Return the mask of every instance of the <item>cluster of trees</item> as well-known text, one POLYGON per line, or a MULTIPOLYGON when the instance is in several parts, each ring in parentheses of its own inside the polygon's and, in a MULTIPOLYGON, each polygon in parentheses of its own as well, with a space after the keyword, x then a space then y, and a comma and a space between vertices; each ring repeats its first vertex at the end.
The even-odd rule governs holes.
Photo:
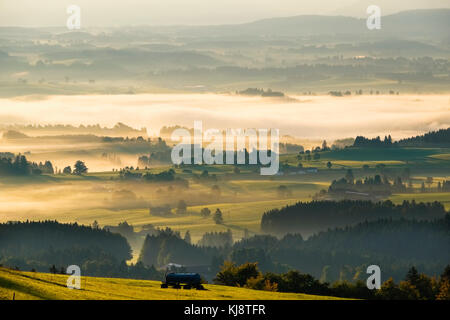
POLYGON ((364 196, 367 198, 377 196, 386 197, 395 192, 399 193, 408 191, 408 186, 403 181, 401 177, 397 176, 391 183, 386 175, 381 176, 377 174, 373 177, 365 177, 365 180, 359 179, 355 180, 352 170, 349 169, 345 177, 338 180, 333 180, 327 191, 329 195, 336 197, 349 198, 351 199, 358 196, 364 196))
MULTIPOLYGON (((212 214, 212 218, 216 224, 223 224, 224 220, 223 219, 223 215, 221 210, 219 209, 221 208, 217 208, 213 215, 212 214)), ((208 208, 206 207, 201 209, 200 214, 203 218, 206 218, 211 217, 211 210, 208 208)))
POLYGON ((157 173, 145 172, 147 173, 142 173, 131 169, 133 168, 127 168, 119 170, 119 179, 124 180, 138 180, 148 182, 170 182, 175 183, 184 187, 188 187, 189 183, 187 180, 177 177, 176 176, 175 170, 171 168, 167 170, 157 173))
POLYGON ((172 169, 168 169, 168 170, 157 173, 152 173, 148 172, 146 173, 142 176, 143 180, 151 182, 170 182, 175 180, 175 171, 172 169))
POLYGON ((231 247, 233 243, 233 239, 231 230, 229 229, 225 232, 208 232, 204 234, 203 235, 201 239, 199 240, 198 245, 202 247, 223 247, 227 246, 231 247))
MULTIPOLYGON (((450 191, 450 181, 446 180, 442 181, 438 181, 435 188, 432 186, 434 181, 433 177, 429 176, 421 183, 420 190, 421 193, 432 192, 446 192, 450 191)), ((412 191, 413 188, 411 186, 410 190, 412 191)))
POLYGON ((404 280, 396 284, 391 277, 383 283, 379 291, 375 292, 374 296, 379 299, 388 300, 450 300, 450 266, 448 264, 439 278, 430 277, 423 273, 419 274, 418 270, 414 267, 409 270, 404 280))
POLYGON ((330 90, 329 95, 334 96, 340 97, 344 96, 348 96, 351 95, 351 91, 348 90, 344 92, 338 91, 331 91, 330 90))
POLYGON ((143 175, 141 172, 134 172, 134 168, 125 168, 119 170, 119 179, 124 180, 141 180, 143 175))
POLYGON ((217 208, 213 216, 213 219, 216 224, 223 224, 224 220, 223 222, 223 215, 220 209, 218 208, 217 208))
POLYGON ((285 96, 283 92, 273 91, 270 88, 265 91, 264 89, 254 88, 246 88, 248 89, 242 91, 238 91, 235 93, 242 95, 258 96, 267 97, 283 97, 285 96))
POLYGON ((202 208, 200 212, 200 215, 205 218, 210 217, 211 213, 211 210, 209 208, 205 207, 206 208, 202 208))
POLYGON ((19 155, 15 156, 11 155, 12 156, 4 156, 0 157, 0 176, 18 176, 39 175, 43 173, 54 174, 54 169, 52 163, 48 161, 38 163, 30 162, 27 159, 25 155, 19 155))
POLYGON ((49 161, 45 161, 44 163, 40 162, 38 163, 40 164, 32 163, 31 165, 33 173, 37 174, 41 173, 48 174, 54 174, 55 172, 52 163, 49 161))
POLYGON ((398 147, 415 147, 438 146, 443 146, 447 147, 450 146, 450 128, 429 132, 423 135, 419 135, 414 137, 398 140, 400 141, 393 142, 391 136, 385 136, 383 141, 379 136, 375 138, 371 139, 361 136, 357 136, 353 144, 354 147, 389 147, 393 146, 398 147))
POLYGON ((84 162, 78 159, 74 165, 73 171, 72 168, 70 166, 64 167, 64 168, 62 172, 63 174, 67 174, 82 175, 87 173, 88 172, 88 168, 84 162))
MULTIPOLYGON (((149 209, 149 214, 157 216, 169 216, 173 215, 172 208, 168 203, 163 205, 155 206, 151 206, 149 209)), ((212 217, 212 218, 216 224, 223 224, 223 215, 220 209, 218 207, 212 216, 211 210, 206 207, 201 209, 200 214, 203 218, 207 218, 212 217)), ((179 200, 175 209, 175 214, 187 214, 187 203, 183 200, 179 200)))
MULTIPOLYGON (((315 160, 319 160, 321 156, 320 157, 320 152, 329 151, 331 150, 326 141, 325 139, 322 143, 322 146, 318 146, 311 148, 311 150, 300 151, 298 155, 297 156, 297 160, 304 160, 308 161, 315 160)), ((331 168, 331 167, 332 166, 328 167, 331 168)))
MULTIPOLYGON (((331 91, 330 90, 329 95, 339 97, 345 96, 349 96, 352 94, 350 90, 347 90, 343 92, 341 91, 331 91)), ((355 95, 361 95, 363 94, 363 90, 361 89, 355 91, 355 95)), ((380 93, 380 91, 374 91, 372 90, 369 92, 371 96, 372 95, 374 94, 379 95, 380 93)), ((394 90, 389 90, 389 94, 392 95, 397 94, 395 95, 399 95, 399 94, 398 90, 396 93, 394 90)))
POLYGON ((154 151, 149 154, 150 155, 143 155, 138 158, 138 166, 145 167, 156 164, 161 164, 172 163, 171 158, 171 149, 167 147, 160 151, 154 151))
MULTIPOLYGON (((150 215, 163 216, 169 216, 173 214, 171 206, 168 204, 163 204, 165 205, 155 206, 151 206, 149 210, 150 215)), ((179 200, 176 206, 175 211, 176 214, 186 214, 187 212, 187 205, 186 201, 182 200, 179 200)))
POLYGON ((385 136, 383 141, 378 135, 377 137, 372 139, 366 138, 362 136, 357 136, 355 139, 353 146, 356 147, 389 147, 393 145, 392 139, 390 135, 389 136, 385 136))
POLYGON ((119 122, 115 126, 111 128, 103 127, 98 124, 90 125, 84 125, 82 124, 77 127, 72 125, 64 124, 54 124, 56 125, 48 124, 44 125, 40 124, 34 125, 25 125, 15 124, 1 127, 2 130, 15 130, 24 131, 32 133, 53 132, 60 133, 64 133, 71 132, 69 133, 90 134, 114 134, 127 135, 146 134, 147 130, 144 128, 138 130, 119 122))
POLYGON ((367 220, 374 220, 382 218, 392 218, 396 219, 400 218, 433 219, 442 217, 447 213, 444 207, 440 202, 426 203, 417 203, 413 200, 412 202, 405 201, 401 204, 397 205, 388 200, 375 203, 371 201, 359 200, 343 200, 339 201, 323 201, 301 202, 278 209, 271 210, 263 214, 261 221, 261 230, 265 232, 279 234, 291 232, 309 233, 334 227, 352 225, 367 220))
POLYGON ((167 157, 169 156, 170 161, 170 153, 171 149, 162 138, 158 137, 157 139, 145 138, 141 136, 137 137, 101 137, 101 143, 106 143, 111 144, 107 147, 121 153, 140 154, 147 154, 146 158, 142 158, 143 162, 139 164, 143 166, 150 165, 148 161, 151 156, 151 162, 154 163, 158 158, 160 162, 167 163, 167 157))
POLYGON ((414 137, 399 140, 396 144, 400 146, 412 146, 416 147, 427 146, 446 146, 446 147, 450 146, 450 128, 446 128, 448 129, 443 129, 436 131, 429 132, 423 135, 419 135, 414 137))
MULTIPOLYGON (((323 142, 325 149, 323 149, 319 146, 315 147, 310 150, 306 150, 302 151, 299 152, 299 156, 297 157, 299 160, 303 160, 302 159, 301 155, 311 155, 311 153, 314 153, 322 151, 327 151, 329 150, 327 146, 326 141, 323 142)), ((306 161, 306 158, 305 159, 306 161)))
POLYGON ((209 174, 209 171, 205 169, 206 170, 202 170, 201 174, 193 174, 193 179, 199 181, 216 181, 218 180, 216 174, 209 174))
POLYGON ((149 138, 145 139, 145 138, 141 136, 133 137, 118 137, 104 136, 103 138, 102 136, 102 141, 105 142, 110 143, 114 142, 119 143, 143 143, 148 144, 152 143, 152 140, 149 138))
POLYGON ((365 299, 394 300, 450 300, 450 265, 447 265, 442 274, 438 279, 434 277, 430 277, 425 274, 420 274, 414 266, 409 269, 404 279, 397 284, 390 278, 384 282, 379 290, 370 290, 364 281, 360 280, 355 283, 344 281, 338 281, 331 284, 327 282, 321 282, 309 274, 302 273, 296 270, 291 270, 287 272, 279 274, 271 272, 262 273, 258 268, 258 263, 246 263, 239 265, 229 261, 225 261, 214 279, 214 283, 222 285, 244 287, 258 290, 299 293, 365 299))

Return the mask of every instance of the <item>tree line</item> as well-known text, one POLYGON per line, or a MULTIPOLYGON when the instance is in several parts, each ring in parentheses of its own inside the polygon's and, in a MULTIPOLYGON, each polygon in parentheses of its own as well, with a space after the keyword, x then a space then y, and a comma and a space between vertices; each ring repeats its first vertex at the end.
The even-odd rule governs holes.
POLYGON ((203 235, 201 239, 199 240, 198 245, 204 247, 223 247, 227 246, 231 247, 233 243, 233 239, 231 230, 229 229, 225 232, 208 232, 204 234, 203 235))
POLYGON ((423 273, 419 273, 416 267, 412 266, 406 274, 403 280, 397 283, 391 278, 385 281, 378 290, 370 290, 364 281, 359 280, 354 283, 346 281, 337 281, 333 283, 325 282, 321 282, 309 274, 302 273, 296 270, 291 270, 285 273, 261 272, 258 267, 258 263, 245 263, 241 265, 237 265, 227 260, 221 267, 214 280, 215 284, 243 287, 257 290, 298 293, 362 299, 381 300, 450 300, 450 265, 447 265, 442 273, 439 277, 430 277, 423 273))
POLYGON ((389 200, 379 202, 375 202, 364 200, 352 200, 330 201, 319 200, 310 202, 299 202, 293 205, 289 205, 279 209, 273 209, 264 213, 261 219, 261 231, 274 234, 293 233, 310 233, 316 231, 342 226, 352 225, 367 220, 374 220, 382 218, 392 218, 396 219, 400 218, 433 219, 442 217, 446 214, 446 210, 442 204, 436 201, 431 203, 416 203, 413 199, 411 202, 405 201, 401 204, 395 204, 389 200))
POLYGON ((405 184, 401 176, 394 177, 391 183, 387 175, 383 175, 377 174, 372 177, 366 177, 363 179, 355 179, 352 170, 348 169, 345 177, 337 180, 333 180, 328 189, 328 190, 323 189, 319 193, 315 195, 313 199, 316 200, 327 198, 328 195, 334 199, 368 200, 374 200, 387 197, 394 193, 412 192, 413 188, 411 180, 407 177, 408 183, 405 184))
POLYGON ((224 261, 231 261, 238 264, 257 262, 262 271, 283 273, 293 269, 305 272, 324 281, 362 279, 365 275, 365 269, 368 265, 377 264, 382 268, 384 275, 399 280, 412 264, 420 266, 428 274, 434 274, 443 268, 450 260, 449 239, 450 217, 448 213, 444 218, 431 221, 421 221, 412 219, 382 219, 358 224, 352 227, 337 228, 317 233, 306 240, 299 234, 288 234, 280 238, 270 235, 258 235, 244 238, 230 246, 205 246, 186 243, 179 234, 169 229, 157 235, 147 236, 139 259, 146 265, 163 266, 170 262, 190 266, 204 265, 210 267, 210 273, 204 276, 211 278, 220 268, 224 261))
MULTIPOLYGON (((95 264, 96 268, 102 265, 113 265, 118 266, 122 262, 131 258, 131 249, 126 239, 122 236, 97 227, 83 226, 76 223, 70 224, 62 224, 55 221, 40 221, 34 222, 27 221, 23 222, 11 222, 0 224, 0 263, 10 266, 16 266, 22 269, 34 269, 47 272, 50 265, 65 266, 74 264, 92 268, 95 264)), ((90 273, 97 275, 99 273, 90 273)))
POLYGON ((19 155, 15 156, 4 156, 0 157, 0 176, 20 176, 39 175, 43 173, 50 174, 54 174, 54 169, 52 163, 48 161, 37 163, 28 161, 25 155, 19 155))
POLYGON ((353 147, 418 147, 435 146, 439 146, 450 147, 450 128, 429 132, 425 134, 403 139, 395 142, 394 143, 390 135, 386 136, 382 140, 379 136, 375 138, 370 139, 363 136, 357 136, 353 144, 353 147))
POLYGON ((167 170, 158 173, 154 173, 148 172, 143 173, 133 169, 133 168, 120 169, 119 174, 119 180, 136 180, 146 182, 168 182, 175 183, 186 188, 190 186, 188 180, 177 177, 176 176, 175 170, 171 168, 167 170))

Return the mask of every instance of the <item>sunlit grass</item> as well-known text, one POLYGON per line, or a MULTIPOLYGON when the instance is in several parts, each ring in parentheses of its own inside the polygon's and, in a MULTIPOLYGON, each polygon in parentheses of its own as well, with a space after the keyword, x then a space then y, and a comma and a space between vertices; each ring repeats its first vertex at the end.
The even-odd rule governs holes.
POLYGON ((9 300, 15 295, 15 299, 20 300, 40 299, 49 300, 106 300, 206 300, 225 300, 229 299, 244 300, 320 300, 339 299, 333 297, 309 295, 305 294, 285 293, 251 290, 250 289, 204 284, 206 290, 161 289, 159 281, 137 280, 108 278, 82 277, 80 290, 68 289, 66 285, 68 276, 41 273, 12 271, 4 268, 0 268, 0 299, 9 300))

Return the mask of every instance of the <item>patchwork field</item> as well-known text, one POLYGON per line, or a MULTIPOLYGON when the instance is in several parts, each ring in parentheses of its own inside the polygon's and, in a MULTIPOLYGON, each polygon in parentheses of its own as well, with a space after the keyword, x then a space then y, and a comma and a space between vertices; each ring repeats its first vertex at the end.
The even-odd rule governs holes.
MULTIPOLYGON (((218 165, 193 167, 188 170, 175 169, 177 177, 189 181, 189 188, 170 190, 170 183, 147 183, 117 180, 117 173, 109 171, 103 172, 93 172, 83 176, 59 174, 30 177, 5 177, 0 182, 0 222, 12 220, 41 220, 50 219, 62 222, 77 222, 81 224, 92 224, 95 220, 101 225, 116 225, 124 220, 139 230, 142 225, 151 224, 156 227, 169 227, 182 233, 189 230, 193 241, 198 241, 205 232, 232 230, 234 239, 238 241, 243 235, 246 228, 250 234, 260 233, 260 220, 263 213, 274 208, 279 208, 297 201, 310 201, 314 195, 322 189, 326 190, 332 181, 344 177, 347 169, 352 169, 356 179, 381 173, 376 167, 380 164, 384 165, 384 172, 393 176, 405 168, 411 168, 411 184, 418 190, 421 184, 431 175, 434 179, 430 187, 436 187, 438 182, 449 178, 450 163, 448 159, 449 149, 444 148, 352 149, 322 152, 320 159, 307 161, 303 158, 299 160, 295 154, 282 155, 280 161, 282 167, 288 165, 292 168, 317 168, 319 172, 303 174, 288 174, 268 177, 259 175, 251 166, 241 167, 238 174, 233 172, 234 166, 218 165), (150 214, 149 207, 157 205, 171 204, 173 213, 179 200, 187 202, 187 213, 181 215, 161 216, 150 214), (222 211, 224 220, 222 225, 215 224, 212 218, 205 218, 200 216, 201 209, 207 207, 213 212, 218 208, 222 211), (198 176, 205 170, 217 176, 217 180, 196 180, 194 176, 198 176), (290 195, 280 196, 276 190, 281 186, 285 186, 290 191, 290 195), (215 185, 219 186, 221 195, 213 196, 210 189, 215 185), (129 199, 119 195, 122 191, 131 192, 133 197, 129 199), (330 169, 326 166, 329 161, 333 164, 330 169), (364 164, 369 168, 363 169, 364 164)), ((442 201, 448 210, 450 206, 450 193, 419 193, 395 194, 390 197, 396 203, 404 200, 429 201, 442 201)), ((150 169, 153 174, 170 168, 168 165, 150 169)))

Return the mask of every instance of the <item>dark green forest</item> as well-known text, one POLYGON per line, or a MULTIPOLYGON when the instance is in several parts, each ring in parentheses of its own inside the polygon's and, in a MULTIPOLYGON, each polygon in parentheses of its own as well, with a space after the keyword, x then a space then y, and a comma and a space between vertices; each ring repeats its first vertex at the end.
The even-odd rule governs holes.
POLYGON ((19 155, 13 156, 0 157, 0 176, 20 176, 39 175, 43 173, 52 174, 54 173, 53 164, 49 161, 45 161, 45 163, 36 163, 28 161, 24 155, 19 155))
POLYGON ((361 136, 356 136, 353 146, 356 147, 446 147, 450 146, 450 128, 429 132, 424 134, 413 137, 402 139, 398 141, 393 142, 391 135, 385 136, 383 140, 379 136, 371 139, 361 136))
POLYGON ((63 273, 67 266, 75 264, 80 266, 85 275, 108 277, 118 277, 144 279, 160 279, 162 275, 152 267, 146 267, 141 264, 127 265, 125 261, 131 259, 131 249, 126 239, 120 235, 103 229, 75 224, 62 224, 55 221, 28 222, 11 222, 0 224, 0 264, 22 270, 32 270, 44 272, 63 273))
POLYGON ((223 285, 245 287, 257 290, 302 293, 361 299, 394 300, 448 300, 450 297, 450 265, 447 265, 442 273, 438 276, 430 277, 423 273, 420 273, 414 266, 409 269, 403 279, 397 283, 391 278, 385 281, 381 286, 379 290, 370 290, 364 281, 359 280, 353 283, 346 281, 338 281, 331 283, 320 281, 309 274, 302 273, 296 270, 291 270, 285 273, 261 272, 258 267, 258 263, 246 263, 241 265, 237 265, 227 260, 221 267, 214 280, 215 283, 223 285))
POLYGON ((263 214, 261 221, 261 227, 262 231, 275 234, 292 233, 310 233, 311 231, 326 230, 327 228, 342 227, 355 224, 367 220, 374 220, 384 218, 390 218, 397 219, 401 218, 414 219, 432 219, 441 218, 447 213, 444 207, 440 202, 426 203, 420 203, 405 201, 401 204, 397 205, 388 200, 381 202, 376 202, 361 200, 344 200, 340 201, 323 201, 301 202, 278 209, 271 210, 263 214))
MULTIPOLYGON (((434 275, 436 280, 450 260, 450 215, 434 220, 398 219, 387 218, 363 222, 351 227, 337 228, 317 233, 306 240, 299 234, 288 234, 281 238, 269 235, 258 235, 242 239, 233 245, 216 246, 216 241, 208 242, 208 246, 192 245, 187 236, 183 239, 180 234, 168 228, 157 230, 146 238, 137 264, 128 264, 124 262, 132 257, 130 247, 124 237, 104 229, 73 224, 61 224, 55 221, 33 222, 11 222, 0 225, 0 264, 17 269, 58 273, 63 273, 67 265, 78 264, 85 275, 160 280, 164 274, 155 267, 164 268, 168 263, 175 262, 188 267, 202 267, 208 271, 201 275, 207 280, 227 284, 226 280, 217 280, 227 262, 238 265, 254 264, 257 269, 254 279, 247 283, 248 278, 241 281, 255 289, 324 294, 364 298, 386 298, 368 292, 362 284, 367 277, 365 270, 369 265, 375 264, 380 266, 385 289, 399 297, 410 296, 425 297, 425 293, 408 289, 402 281, 397 285, 393 281, 401 281, 414 265, 425 274, 427 287, 434 275)), ((231 237, 231 234, 210 234, 204 239, 231 237)), ((435 287, 426 297, 430 299, 438 294, 439 286, 435 287)))
POLYGON ((179 234, 168 229, 156 235, 147 236, 139 259, 146 265, 162 266, 174 260, 186 266, 201 265, 210 266, 210 273, 207 278, 214 276, 224 261, 228 260, 238 264, 244 264, 248 262, 257 262, 260 269, 265 272, 286 272, 293 269, 308 273, 324 281, 346 280, 351 281, 365 278, 363 271, 368 265, 377 264, 382 268, 384 276, 400 280, 412 265, 419 266, 426 274, 433 275, 441 271, 450 260, 450 214, 442 218, 431 221, 420 221, 413 219, 382 219, 358 224, 352 227, 338 228, 318 233, 306 240, 299 234, 288 234, 281 238, 268 235, 258 235, 243 239, 230 247, 202 247, 190 244, 183 240, 179 234))

